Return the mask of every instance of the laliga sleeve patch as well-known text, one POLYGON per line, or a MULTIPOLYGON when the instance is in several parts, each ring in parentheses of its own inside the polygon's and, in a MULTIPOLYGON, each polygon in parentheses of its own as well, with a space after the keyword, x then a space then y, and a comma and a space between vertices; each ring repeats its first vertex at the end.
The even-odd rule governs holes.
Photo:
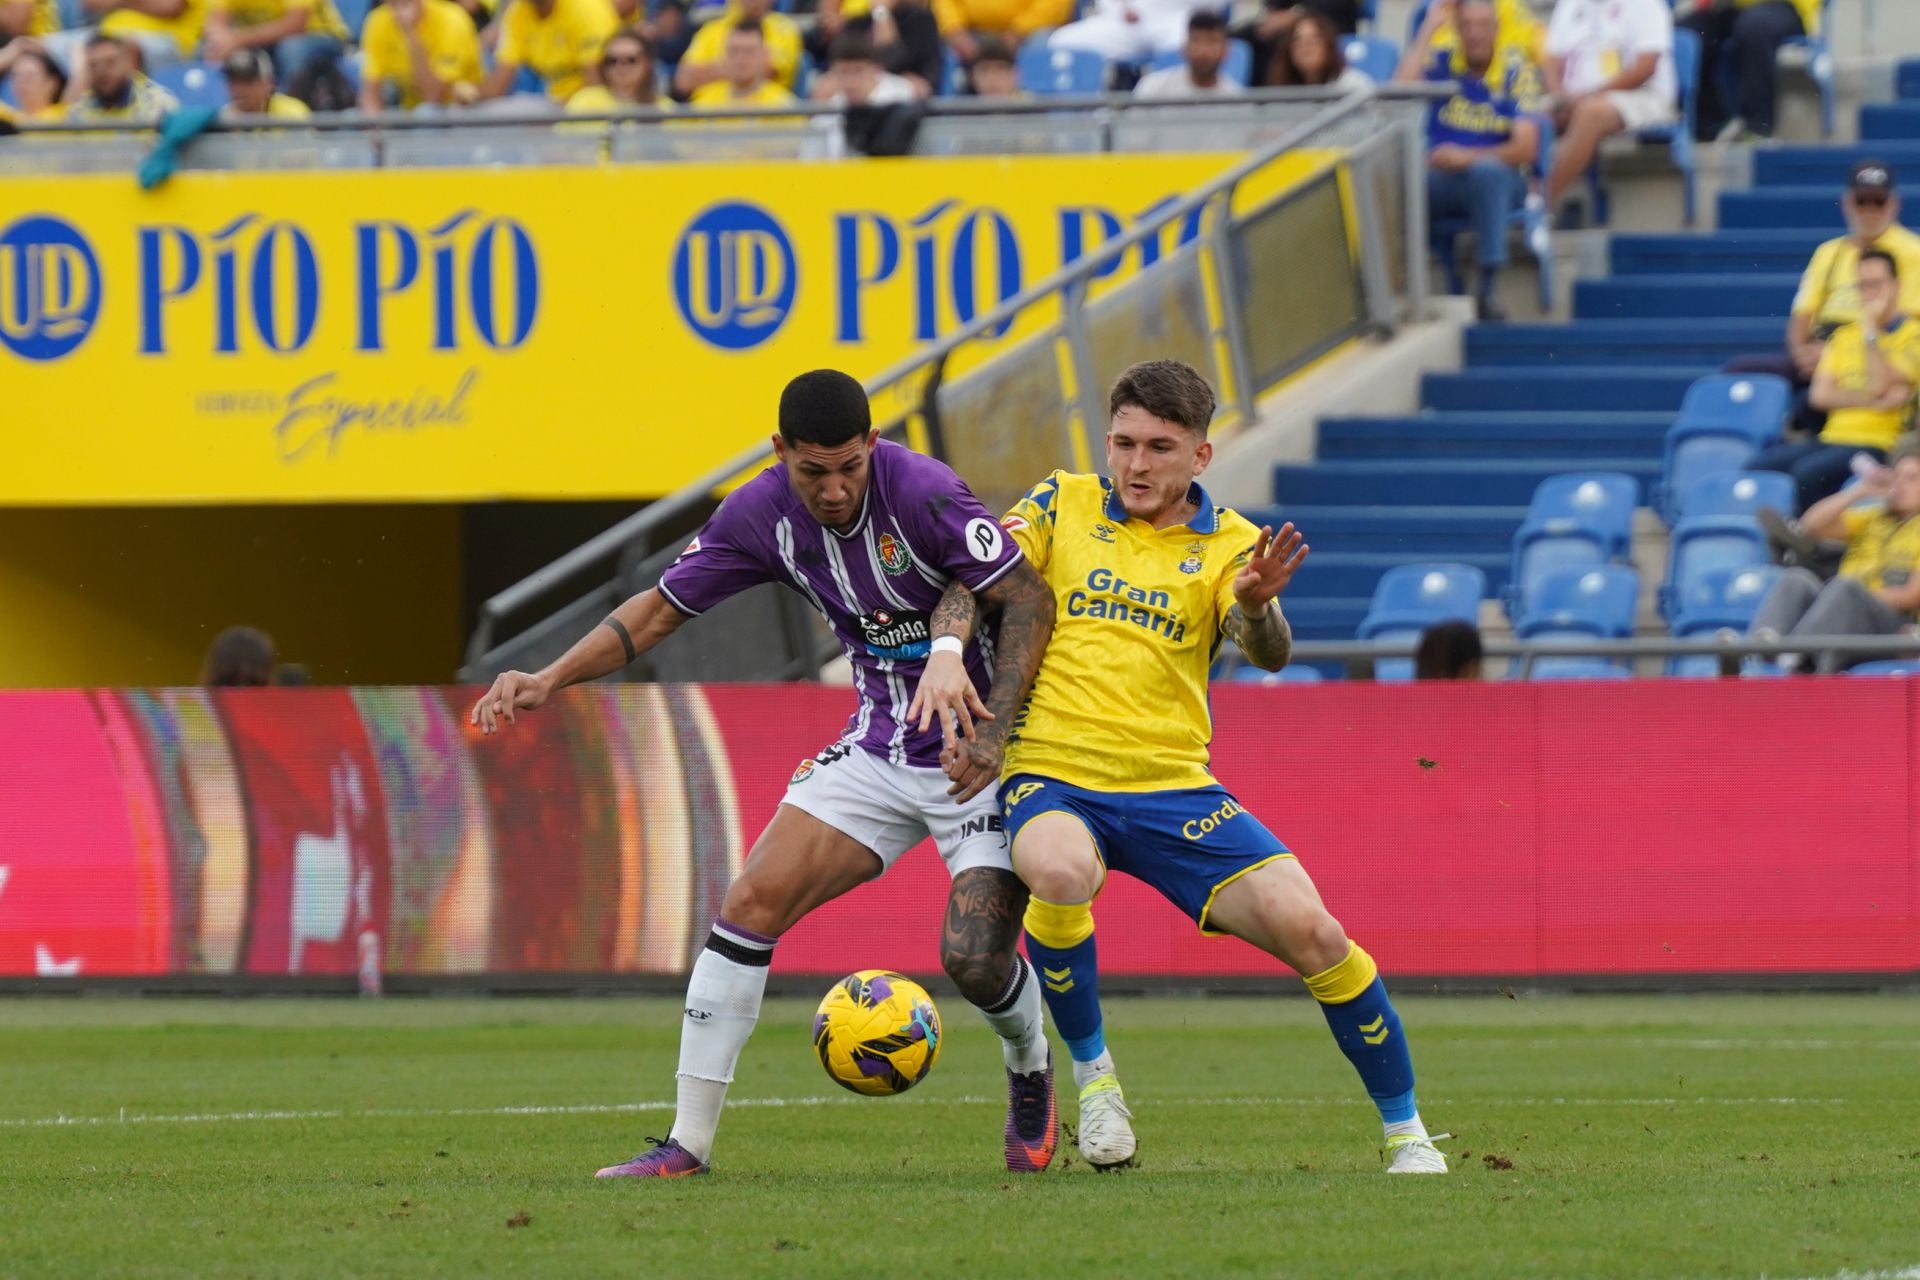
POLYGON ((967 523, 965 531, 965 542, 972 557, 981 563, 992 563, 1000 556, 1004 545, 1000 527, 989 519, 977 517, 967 523))

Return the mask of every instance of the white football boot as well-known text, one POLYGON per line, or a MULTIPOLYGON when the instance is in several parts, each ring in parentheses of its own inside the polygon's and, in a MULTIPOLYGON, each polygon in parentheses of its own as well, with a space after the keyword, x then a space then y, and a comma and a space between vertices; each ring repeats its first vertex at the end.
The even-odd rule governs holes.
POLYGON ((1126 1104, 1116 1075, 1106 1074, 1095 1079, 1080 1091, 1077 1142, 1083 1158, 1096 1169, 1103 1170, 1131 1165, 1135 1160, 1137 1144, 1131 1124, 1131 1113, 1126 1104))
POLYGON ((1435 1146, 1436 1142, 1453 1136, 1445 1133, 1428 1136, 1410 1134, 1396 1135, 1387 1139, 1386 1150, 1388 1161, 1386 1172, 1390 1174, 1444 1174, 1450 1172, 1445 1157, 1435 1146))

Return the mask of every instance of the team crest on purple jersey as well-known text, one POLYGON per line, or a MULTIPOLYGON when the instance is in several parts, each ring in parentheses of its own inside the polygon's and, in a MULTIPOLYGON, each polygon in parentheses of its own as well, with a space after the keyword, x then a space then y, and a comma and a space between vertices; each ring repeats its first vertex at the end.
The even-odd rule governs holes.
POLYGON ((912 558, 906 547, 905 543, 889 533, 882 533, 877 537, 876 546, 881 566, 889 576, 898 576, 908 571, 912 564, 912 558))

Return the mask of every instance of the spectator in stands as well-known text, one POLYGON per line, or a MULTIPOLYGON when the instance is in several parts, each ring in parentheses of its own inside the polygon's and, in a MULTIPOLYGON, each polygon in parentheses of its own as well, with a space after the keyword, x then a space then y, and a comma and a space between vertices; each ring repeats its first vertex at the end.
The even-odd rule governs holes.
POLYGON ((1603 138, 1620 132, 1638 131, 1672 123, 1678 115, 1678 87, 1673 61, 1673 22, 1668 0, 1559 0, 1547 34, 1545 72, 1557 133, 1546 191, 1547 209, 1556 212, 1566 189, 1588 171, 1603 138))
POLYGON ((61 22, 59 10, 55 0, 0 0, 0 47, 5 47, 9 41, 30 37, 50 35, 60 30, 61 22))
POLYGON ((1899 224, 1900 203, 1893 171, 1880 160, 1864 159, 1854 166, 1841 203, 1849 233, 1823 243, 1811 257, 1790 310, 1785 353, 1740 357, 1725 364, 1726 373, 1767 373, 1787 379, 1801 396, 1792 421, 1796 429, 1811 433, 1820 431, 1825 417, 1805 401, 1825 343, 1841 325, 1859 319, 1860 301, 1855 282, 1860 255, 1869 248, 1891 252, 1900 268, 1902 310, 1920 316, 1920 237, 1899 224))
MULTIPOLYGON (((688 17, 686 0, 657 0, 637 29, 648 42, 656 66, 674 66, 684 59, 694 34, 694 29, 688 17)), ((672 89, 669 85, 662 87, 662 99, 672 89)))
POLYGON ((1295 11, 1298 15, 1288 26, 1285 39, 1276 45, 1266 69, 1264 83, 1269 87, 1329 86, 1347 93, 1372 86, 1372 80, 1366 73, 1346 63, 1339 34, 1330 18, 1310 7, 1303 7, 1295 11))
POLYGON ((772 11, 772 0, 731 0, 723 14, 700 27, 676 71, 675 88, 679 94, 690 97, 705 85, 726 82, 725 64, 735 31, 750 23, 759 30, 769 65, 769 76, 778 88, 795 89, 804 50, 802 33, 790 16, 772 11))
POLYGON ((135 69, 141 71, 190 59, 200 41, 204 18, 204 0, 81 0, 83 11, 90 17, 98 16, 98 24, 48 34, 46 41, 47 50, 65 66, 76 83, 76 93, 85 93, 86 48, 96 34, 126 39, 137 47, 139 62, 135 69))
POLYGON ((831 63, 833 42, 844 34, 864 36, 874 48, 877 64, 883 71, 912 81, 920 97, 928 96, 940 89, 946 73, 945 50, 937 20, 925 0, 897 0, 875 5, 866 0, 822 0, 812 31, 807 36, 806 47, 820 64, 831 63))
POLYGON ((1436 0, 1396 73, 1396 80, 1454 84, 1452 95, 1431 105, 1429 115, 1428 192, 1434 247, 1443 257, 1452 253, 1452 243, 1442 230, 1446 223, 1465 217, 1475 237, 1479 271, 1475 297, 1479 315, 1484 321, 1505 319, 1496 299, 1497 278, 1508 259, 1508 218, 1527 198, 1527 171, 1538 156, 1539 128, 1526 114, 1541 104, 1541 87, 1537 69, 1517 46, 1500 53, 1494 0, 1436 0), (1443 26, 1458 23, 1459 46, 1450 52, 1432 47, 1443 26))
POLYGON ((1813 378, 1810 402, 1828 415, 1825 425, 1816 439, 1784 442, 1764 450, 1747 464, 1750 469, 1786 472, 1794 477, 1802 511, 1840 488, 1850 474, 1855 454, 1865 452, 1881 462, 1906 428, 1916 383, 1920 381, 1920 321, 1902 311, 1898 265, 1892 254, 1872 248, 1861 255, 1856 275, 1861 314, 1858 322, 1842 326, 1824 348, 1813 378))
POLYGON ((971 68, 981 55, 985 37, 996 37, 1010 50, 1036 32, 1061 26, 1071 19, 1075 8, 1073 0, 933 0, 933 9, 941 35, 965 67, 971 68))
POLYGON ((1359 16, 1357 0, 1266 0, 1258 17, 1233 29, 1232 36, 1250 43, 1253 53, 1254 85, 1271 87, 1274 83, 1267 76, 1281 50, 1287 46, 1296 23, 1303 14, 1311 12, 1326 17, 1336 37, 1355 34, 1359 16))
MULTIPOLYGON (((1856 487, 1827 497, 1803 514, 1802 523, 1810 537, 1846 540, 1846 550, 1838 575, 1825 584, 1806 568, 1787 568, 1757 610, 1749 635, 1756 640, 1775 641, 1794 636, 1871 636, 1900 634, 1913 624, 1920 607, 1920 453, 1910 441, 1895 451, 1891 467, 1874 468, 1856 487)), ((1831 672, 1852 664, 1829 653, 1819 657, 1818 671, 1831 672)), ((1780 665, 1792 671, 1804 666, 1803 654, 1781 657, 1780 665)))
POLYGON ((1057 29, 1048 40, 1051 48, 1097 52, 1110 63, 1150 63, 1156 56, 1180 51, 1185 41, 1189 15, 1200 6, 1200 0, 1094 0, 1090 14, 1057 29))
POLYGON ((1414 662, 1414 679, 1419 680, 1482 680, 1484 650, 1481 636, 1477 628, 1467 622, 1454 620, 1436 624, 1423 632, 1417 647, 1414 662))
POLYGON ((274 640, 264 632, 253 627, 235 626, 223 630, 215 639, 206 656, 200 684, 213 687, 263 687, 274 683, 278 655, 274 640))
POLYGON ((1771 137, 1774 129, 1778 50, 1786 41, 1816 33, 1823 0, 1703 0, 1683 22, 1702 37, 1702 60, 1698 116, 1699 139, 1771 137), (1727 101, 1722 88, 1723 80, 1731 80, 1737 88, 1734 101, 1727 101), (1722 75, 1728 62, 1732 63, 1732 75, 1722 75))
POLYGON ((491 100, 512 92, 524 66, 538 75, 550 100, 564 104, 584 85, 597 82, 602 47, 619 25, 611 0, 511 0, 499 20, 500 31, 493 68, 484 83, 481 96, 491 100))
POLYGON ((468 12, 454 0, 390 0, 370 12, 361 34, 364 55, 360 109, 373 114, 387 108, 410 110, 423 105, 438 107, 470 104, 478 98, 483 72, 479 41, 468 12))
POLYGON ((1149 99, 1180 98, 1199 96, 1237 96, 1245 92, 1245 87, 1222 70, 1229 50, 1229 40, 1226 21, 1217 11, 1197 10, 1188 18, 1188 32, 1181 64, 1148 73, 1139 80, 1134 91, 1137 97, 1149 99))
MULTIPOLYGON (((1527 0, 1496 0, 1496 46, 1494 58, 1497 63, 1516 55, 1538 66, 1545 58, 1546 28, 1535 15, 1527 0)), ((1457 24, 1446 18, 1441 22, 1431 43, 1434 50, 1452 51, 1458 47, 1460 39, 1457 24)), ((1456 9, 1458 0, 1432 0, 1432 7, 1426 11, 1429 18, 1434 16, 1433 9, 1456 9)))
POLYGON ((973 44, 974 54, 969 70, 969 79, 974 95, 984 99, 1013 99, 1021 96, 1014 52, 1006 42, 997 36, 982 35, 973 44))
POLYGON ((741 19, 728 32, 721 63, 722 78, 705 83, 691 95, 690 103, 697 108, 764 107, 787 105, 797 101, 790 92, 772 79, 770 59, 762 23, 749 19, 741 19))
POLYGON ((201 55, 205 61, 224 63, 235 51, 259 48, 270 52, 277 78, 290 81, 316 67, 338 63, 350 36, 332 0, 207 0, 206 33, 201 55))
POLYGON ((14 123, 51 123, 64 118, 67 110, 65 100, 69 80, 58 64, 35 38, 15 38, 0 49, 0 82, 16 105, 10 109, 0 102, 0 116, 14 123))
POLYGON ((584 86, 566 104, 570 114, 603 114, 631 107, 673 108, 671 100, 661 98, 658 89, 656 63, 648 43, 638 30, 625 27, 608 39, 603 49, 600 66, 601 84, 584 86))
POLYGON ((222 120, 231 120, 237 117, 262 116, 281 121, 304 121, 311 117, 310 109, 299 100, 277 92, 273 62, 262 49, 255 48, 238 48, 228 55, 222 67, 230 101, 221 111, 222 120))
POLYGON ((84 65, 89 88, 71 105, 70 120, 96 122, 110 121, 152 125, 179 106, 173 95, 135 68, 135 51, 117 37, 97 33, 85 43, 84 65))
POLYGON ((855 32, 845 32, 832 43, 828 70, 816 78, 812 91, 813 100, 838 106, 887 106, 918 101, 922 95, 913 82, 883 70, 873 46, 864 36, 855 32))

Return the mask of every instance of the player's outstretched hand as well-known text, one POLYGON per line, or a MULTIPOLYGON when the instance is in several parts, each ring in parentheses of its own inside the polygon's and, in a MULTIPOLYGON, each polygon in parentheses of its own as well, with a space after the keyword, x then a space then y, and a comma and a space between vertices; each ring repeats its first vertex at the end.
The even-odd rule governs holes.
POLYGON ((908 720, 914 722, 919 732, 925 733, 937 716, 946 746, 953 745, 956 729, 961 737, 970 740, 975 736, 974 721, 990 721, 995 718, 982 701, 965 666, 963 655, 940 651, 929 656, 907 712, 908 720))
POLYGON ((1236 600, 1247 610, 1260 610, 1282 592, 1307 556, 1309 549, 1300 534, 1290 522, 1283 525, 1277 535, 1269 526, 1262 526, 1251 556, 1235 577, 1232 588, 1236 600))
POLYGON ((492 734, 501 727, 501 720, 507 725, 515 723, 516 710, 530 710, 542 706, 550 694, 547 684, 536 675, 510 670, 498 676, 487 692, 476 703, 470 715, 470 723, 478 725, 484 734, 492 734))

